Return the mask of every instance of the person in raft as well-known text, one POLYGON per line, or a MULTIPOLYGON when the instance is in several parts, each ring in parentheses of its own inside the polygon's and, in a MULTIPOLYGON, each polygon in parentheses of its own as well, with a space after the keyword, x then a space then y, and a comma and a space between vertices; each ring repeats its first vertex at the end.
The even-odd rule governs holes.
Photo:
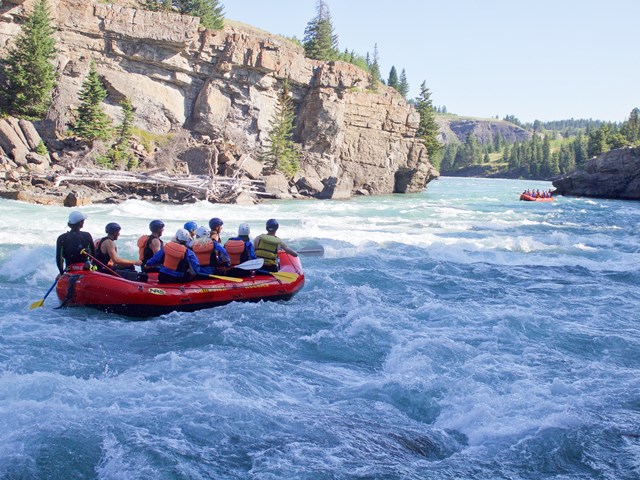
POLYGON ((187 245, 191 243, 191 237, 189 231, 181 227, 177 231, 174 239, 164 245, 164 247, 153 256, 146 264, 150 267, 159 266, 159 270, 158 279, 159 283, 184 283, 195 279, 201 270, 200 264, 195 254, 187 245))
POLYGON ((242 277, 251 275, 251 271, 234 268, 235 266, 247 261, 252 260, 257 258, 255 252, 253 244, 250 239, 250 226, 246 223, 239 224, 238 232, 238 236, 231 238, 225 243, 224 248, 227 252, 230 258, 231 269, 228 273, 229 275, 242 277))
POLYGON ((212 238, 212 232, 203 225, 196 230, 196 238, 191 247, 197 258, 200 264, 200 272, 203 276, 207 276, 211 274, 217 274, 226 273, 229 267, 229 255, 221 244, 212 238))
POLYGON ((71 263, 84 263, 90 258, 80 252, 85 249, 93 256, 95 252, 93 239, 90 233, 81 231, 84 225, 84 221, 88 218, 83 212, 75 210, 70 213, 68 217, 68 226, 71 230, 62 234, 57 238, 56 245, 56 264, 61 275, 71 263))
POLYGON ((267 233, 260 235, 254 239, 255 253, 258 258, 264 258, 263 270, 274 272, 279 271, 279 265, 278 250, 281 249, 293 256, 298 257, 297 252, 287 246, 281 239, 275 235, 279 227, 277 220, 273 219, 269 219, 266 223, 266 227, 267 233))
POLYGON ((214 217, 209 220, 209 228, 211 229, 211 233, 210 238, 216 242, 222 244, 221 237, 221 233, 223 222, 220 218, 214 217))
POLYGON ((158 270, 152 267, 146 268, 146 262, 165 245, 161 238, 165 225, 161 220, 152 220, 149 225, 150 235, 146 234, 143 235, 138 239, 137 244, 139 251, 139 258, 142 262, 143 267, 145 272, 157 272, 158 270))
POLYGON ((189 232, 191 240, 192 242, 195 238, 195 234, 196 230, 198 227, 197 223, 194 221, 189 221, 184 224, 184 229, 185 229, 189 232))
MULTIPOLYGON (((121 227, 118 223, 112 222, 105 225, 105 232, 107 236, 95 241, 95 258, 100 262, 106 266, 112 267, 116 270, 133 270, 134 266, 139 266, 143 263, 139 260, 129 260, 121 258, 118 254, 117 247, 115 243, 120 236, 121 227)), ((110 272, 98 263, 98 270, 104 273, 110 272)))

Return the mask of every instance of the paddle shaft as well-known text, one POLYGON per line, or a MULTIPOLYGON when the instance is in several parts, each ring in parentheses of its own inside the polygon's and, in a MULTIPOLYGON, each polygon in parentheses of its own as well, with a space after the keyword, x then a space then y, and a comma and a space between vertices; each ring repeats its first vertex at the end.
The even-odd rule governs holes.
POLYGON ((121 278, 125 278, 124 277, 106 265, 101 262, 93 256, 86 251, 86 249, 84 249, 80 252, 86 255, 102 267, 112 274, 121 278))

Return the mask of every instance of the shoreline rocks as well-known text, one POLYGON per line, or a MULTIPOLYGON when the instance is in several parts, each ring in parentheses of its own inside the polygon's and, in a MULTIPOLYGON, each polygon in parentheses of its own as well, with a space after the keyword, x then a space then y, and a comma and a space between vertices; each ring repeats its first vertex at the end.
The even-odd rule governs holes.
POLYGON ((640 200, 640 147, 627 147, 608 151, 587 162, 583 169, 576 170, 552 182, 556 189, 555 194, 574 196, 580 196, 600 198, 634 200, 640 200))

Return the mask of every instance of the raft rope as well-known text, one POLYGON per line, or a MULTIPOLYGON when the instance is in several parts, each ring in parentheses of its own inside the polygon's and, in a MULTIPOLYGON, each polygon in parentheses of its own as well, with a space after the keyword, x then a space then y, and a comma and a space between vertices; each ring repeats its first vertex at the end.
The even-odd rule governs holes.
POLYGON ((72 299, 75 293, 75 283, 84 275, 79 275, 69 275, 69 282, 65 298, 59 306, 53 309, 66 309, 69 303, 72 299))

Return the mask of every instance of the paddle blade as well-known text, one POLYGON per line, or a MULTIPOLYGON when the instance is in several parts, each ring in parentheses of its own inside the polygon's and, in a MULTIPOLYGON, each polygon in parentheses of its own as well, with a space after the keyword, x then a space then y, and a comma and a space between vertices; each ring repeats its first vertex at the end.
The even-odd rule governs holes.
POLYGON ((316 245, 318 246, 313 246, 305 247, 296 251, 299 255, 316 256, 323 256, 324 254, 324 247, 321 245, 316 245))
POLYGON ((222 276, 216 275, 207 275, 211 278, 214 278, 227 281, 236 282, 236 283, 244 281, 243 280, 243 279, 235 277, 222 276))
POLYGON ((31 304, 29 308, 32 309, 39 308, 44 306, 44 299, 41 299, 31 304))
POLYGON ((257 259, 249 260, 240 264, 235 266, 235 268, 237 268, 245 270, 255 270, 259 269, 263 266, 264 262, 264 258, 261 258, 257 259))
POLYGON ((296 281, 299 275, 295 273, 287 272, 269 272, 270 274, 279 280, 287 282, 291 282, 296 281))

